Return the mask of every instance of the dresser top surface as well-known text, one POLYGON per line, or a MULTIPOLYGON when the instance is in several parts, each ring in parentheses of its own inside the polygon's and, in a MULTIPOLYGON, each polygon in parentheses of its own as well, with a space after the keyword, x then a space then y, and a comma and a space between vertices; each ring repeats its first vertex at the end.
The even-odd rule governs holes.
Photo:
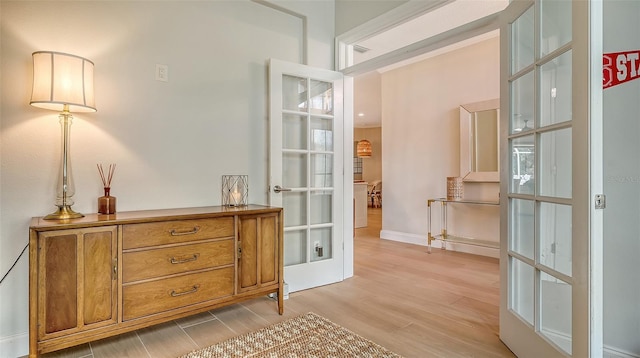
POLYGON ((231 216, 238 214, 246 215, 257 214, 262 214, 282 211, 280 207, 267 206, 250 204, 250 205, 238 207, 215 206, 146 210, 117 212, 111 215, 106 215, 94 213, 86 214, 83 218, 63 220, 44 220, 43 217, 34 217, 31 222, 30 228, 36 230, 43 230, 55 228, 65 228, 112 225, 158 221, 198 219, 214 217, 231 216))

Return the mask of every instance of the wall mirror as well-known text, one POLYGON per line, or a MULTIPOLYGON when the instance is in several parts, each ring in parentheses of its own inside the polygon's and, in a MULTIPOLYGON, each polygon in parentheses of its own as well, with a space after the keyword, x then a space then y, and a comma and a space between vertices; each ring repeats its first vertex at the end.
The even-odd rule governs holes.
POLYGON ((499 155, 498 151, 499 143, 499 98, 486 101, 478 102, 462 105, 460 107, 460 176, 462 176, 464 181, 471 182, 499 182, 499 155))

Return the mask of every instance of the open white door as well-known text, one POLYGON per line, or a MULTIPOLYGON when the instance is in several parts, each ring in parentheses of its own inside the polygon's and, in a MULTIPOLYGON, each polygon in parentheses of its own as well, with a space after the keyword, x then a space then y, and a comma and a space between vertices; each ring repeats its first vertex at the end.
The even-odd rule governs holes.
POLYGON ((269 92, 270 96, 270 175, 269 192, 270 205, 284 207, 284 259, 285 281, 292 292, 341 281, 344 276, 343 247, 343 214, 344 182, 343 157, 344 146, 343 133, 343 77, 342 73, 271 59, 270 64, 269 92))
POLYGON ((513 0, 501 16, 501 169, 501 219, 501 270, 500 337, 518 357, 602 357, 601 300, 602 289, 600 260, 596 242, 601 239, 601 233, 594 229, 601 218, 595 208, 591 184, 590 130, 592 111, 591 104, 598 92, 591 90, 602 85, 601 69, 593 59, 598 46, 591 46, 592 36, 598 41, 598 22, 591 23, 593 1, 513 0))

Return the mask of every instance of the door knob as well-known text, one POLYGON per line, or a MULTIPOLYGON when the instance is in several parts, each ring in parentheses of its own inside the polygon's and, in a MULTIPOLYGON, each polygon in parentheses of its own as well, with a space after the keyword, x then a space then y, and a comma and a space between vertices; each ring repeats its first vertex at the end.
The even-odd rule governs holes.
POLYGON ((288 188, 284 188, 279 185, 275 185, 274 187, 274 191, 275 193, 279 193, 285 191, 292 191, 292 189, 288 188))

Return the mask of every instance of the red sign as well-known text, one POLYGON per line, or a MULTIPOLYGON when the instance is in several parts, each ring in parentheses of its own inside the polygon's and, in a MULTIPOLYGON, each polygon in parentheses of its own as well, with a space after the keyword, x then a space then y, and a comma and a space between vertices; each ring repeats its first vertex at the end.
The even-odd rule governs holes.
POLYGON ((640 50, 634 50, 636 51, 619 52, 603 54, 603 87, 604 89, 618 85, 635 79, 640 78, 640 50))

